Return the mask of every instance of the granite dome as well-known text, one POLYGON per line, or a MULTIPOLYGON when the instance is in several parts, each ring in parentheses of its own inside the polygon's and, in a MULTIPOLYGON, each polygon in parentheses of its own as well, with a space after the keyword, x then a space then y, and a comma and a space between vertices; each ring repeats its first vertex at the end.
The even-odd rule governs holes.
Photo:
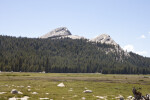
POLYGON ((102 34, 93 39, 90 40, 94 42, 99 42, 103 44, 103 43, 108 44, 114 45, 117 46, 119 45, 107 34, 102 34))
POLYGON ((39 38, 44 38, 55 37, 66 36, 71 35, 71 32, 65 27, 60 27, 58 28, 57 28, 53 30, 42 36, 39 38))

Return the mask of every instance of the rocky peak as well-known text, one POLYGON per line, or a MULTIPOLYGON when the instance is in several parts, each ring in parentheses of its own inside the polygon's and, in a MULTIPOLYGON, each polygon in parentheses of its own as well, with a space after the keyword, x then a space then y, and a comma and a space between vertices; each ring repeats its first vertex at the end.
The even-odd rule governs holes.
POLYGON ((119 45, 107 34, 102 34, 93 39, 90 40, 94 42, 99 42, 103 44, 103 43, 108 44, 114 45, 117 46, 119 45))
POLYGON ((46 34, 40 37, 41 38, 45 38, 54 37, 58 37, 71 35, 71 32, 65 27, 61 27, 57 28, 53 30, 50 32, 49 32, 46 34))
MULTIPOLYGON (((113 53, 117 52, 119 55, 120 53, 120 58, 117 59, 121 59, 123 53, 125 54, 123 55, 129 56, 129 53, 123 51, 123 49, 118 45, 120 44, 118 44, 107 34, 102 34, 100 35, 93 39, 92 39, 88 41, 95 42, 99 42, 103 44, 103 43, 113 45, 115 46, 115 49, 110 48, 110 49, 105 50, 106 52, 106 54, 110 52, 115 52, 113 53)), ((80 36, 74 35, 72 35, 70 31, 65 27, 61 27, 57 28, 40 37, 41 38, 45 39, 43 38, 61 39, 64 38, 79 39, 87 39, 85 38, 80 36)))
POLYGON ((115 49, 111 49, 110 47, 110 50, 106 50, 106 53, 111 52, 117 52, 120 56, 121 57, 117 59, 121 60, 122 58, 123 53, 125 56, 130 56, 129 53, 124 51, 119 45, 120 44, 118 44, 107 34, 102 34, 100 35, 95 38, 90 40, 90 41, 94 42, 98 42, 104 44, 102 43, 113 45, 115 46, 115 49))

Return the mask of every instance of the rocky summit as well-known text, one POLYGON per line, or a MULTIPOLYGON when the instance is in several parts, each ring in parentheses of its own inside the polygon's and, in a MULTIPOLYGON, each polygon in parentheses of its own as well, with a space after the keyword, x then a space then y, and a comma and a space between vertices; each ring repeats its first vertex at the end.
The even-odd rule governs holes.
POLYGON ((115 45, 113 46, 118 46, 118 44, 107 34, 104 34, 100 35, 93 39, 90 40, 94 42, 99 42, 103 44, 103 43, 108 44, 115 45))
MULTIPOLYGON (((41 38, 50 38, 57 39, 64 38, 79 39, 87 39, 85 38, 80 36, 74 35, 72 35, 70 31, 65 27, 60 27, 58 28, 57 28, 40 37, 41 38)), ((101 35, 100 35, 93 39, 89 39, 89 41, 95 42, 99 42, 103 44, 103 43, 113 45, 117 47, 120 46, 107 34, 103 34, 101 35)))
MULTIPOLYGON (((117 59, 122 60, 122 55, 129 56, 130 56, 128 52, 124 51, 119 45, 120 44, 118 44, 107 34, 102 34, 100 35, 95 38, 91 39, 87 39, 89 41, 92 42, 104 44, 107 44, 112 45, 116 48, 112 49, 110 48, 106 50, 104 50, 106 54, 110 52, 114 52, 113 53, 117 52, 118 54, 119 56, 120 54, 120 58, 117 59)), ((46 38, 59 39, 64 38, 79 39, 85 39, 87 38, 81 37, 82 36, 72 35, 70 31, 65 27, 60 27, 58 28, 57 28, 46 34, 40 37, 42 38, 46 38)))
POLYGON ((57 28, 53 30, 50 32, 49 32, 46 34, 40 37, 41 38, 49 38, 58 37, 71 35, 71 32, 65 27, 60 27, 58 28, 57 28))
POLYGON ((57 28, 53 30, 50 32, 49 32, 46 34, 40 37, 40 38, 44 38, 42 39, 47 38, 51 38, 56 39, 65 38, 78 39, 83 39, 85 38, 80 36, 74 35, 72 35, 70 31, 65 27, 61 27, 57 28))
POLYGON ((115 46, 115 48, 113 49, 104 50, 107 52, 116 52, 119 54, 117 55, 121 55, 120 56, 119 60, 121 60, 123 55, 128 56, 130 56, 130 54, 122 49, 119 44, 118 44, 107 34, 102 34, 100 35, 95 38, 90 40, 90 41, 98 43, 107 44, 115 46))
POLYGON ((150 58, 144 57, 136 54, 132 52, 125 52, 109 35, 105 34, 103 34, 97 37, 91 41, 90 39, 80 39, 78 40, 74 38, 80 38, 77 36, 73 36, 67 28, 57 28, 49 33, 45 38, 38 39, 34 38, 20 38, 5 36, 0 36, 0 71, 29 72, 35 72, 58 73, 92 73, 115 74, 150 74, 150 58))

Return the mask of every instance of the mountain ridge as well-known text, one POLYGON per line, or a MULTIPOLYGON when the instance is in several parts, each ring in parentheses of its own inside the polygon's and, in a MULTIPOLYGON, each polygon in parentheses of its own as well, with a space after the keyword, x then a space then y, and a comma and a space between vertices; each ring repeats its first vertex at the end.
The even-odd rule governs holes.
POLYGON ((90 39, 83 37, 75 35, 72 35, 70 31, 69 31, 67 27, 58 27, 60 28, 53 29, 53 30, 49 32, 44 35, 43 35, 39 38, 43 39, 46 38, 52 38, 57 39, 64 38, 79 39, 86 39, 92 42, 99 42, 103 44, 103 43, 108 44, 114 45, 116 46, 120 45, 116 43, 109 35, 105 33, 106 34, 101 34, 96 37, 92 39, 90 39), (77 37, 78 38, 73 38, 73 37, 77 37))
MULTIPOLYGON (((114 45, 116 49, 119 54, 124 51, 124 54, 124 55, 129 56, 130 56, 129 53, 123 50, 120 46, 120 45, 115 42, 110 36, 111 35, 105 34, 101 34, 96 37, 92 39, 88 39, 84 37, 73 35, 71 33, 67 27, 61 27, 54 29, 46 34, 40 37, 41 39, 48 38, 59 39, 64 38, 79 39, 86 39, 90 41, 91 42, 99 43, 106 44, 114 45)), ((116 52, 113 50, 109 50, 106 52, 116 52)))
POLYGON ((53 39, 49 38, 45 39, 35 38, 24 38, 18 37, 20 38, 5 36, 0 36, 0 71, 31 72, 42 72, 42 71, 54 73, 97 73, 95 72, 106 74, 150 74, 150 58, 146 58, 138 55, 134 53, 128 53, 131 55, 129 56, 124 55, 124 51, 121 51, 119 54, 118 51, 114 45, 91 42, 85 39, 73 39, 67 38, 53 39))
POLYGON ((0 34, 0 71, 31 72, 40 72, 44 71, 48 73, 92 73, 115 74, 150 74, 150 58, 144 57, 131 52, 127 52, 122 49, 109 35, 105 34, 103 34, 93 39, 92 41, 88 39, 84 38, 80 38, 80 36, 75 36, 70 34, 72 33, 66 28, 59 28, 61 29, 51 31, 50 33, 45 36, 47 38, 25 38, 19 37, 1 36, 0 34))

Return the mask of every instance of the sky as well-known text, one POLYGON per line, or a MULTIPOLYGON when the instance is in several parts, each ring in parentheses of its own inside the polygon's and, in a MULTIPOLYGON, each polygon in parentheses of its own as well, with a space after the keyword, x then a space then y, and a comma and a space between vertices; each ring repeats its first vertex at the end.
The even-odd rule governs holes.
POLYGON ((10 36, 35 38, 39 37, 56 28, 61 27, 66 27, 70 30, 73 35, 83 36, 90 39, 95 37, 103 33, 108 34, 125 50, 134 52, 143 56, 150 57, 150 4, 150 0, 0 0, 0 35, 6 35, 10 36))

